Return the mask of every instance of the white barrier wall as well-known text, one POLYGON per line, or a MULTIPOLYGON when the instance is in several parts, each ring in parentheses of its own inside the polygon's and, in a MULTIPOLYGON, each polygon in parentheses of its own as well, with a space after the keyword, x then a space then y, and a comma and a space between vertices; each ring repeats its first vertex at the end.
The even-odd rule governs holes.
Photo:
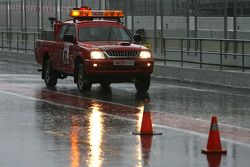
POLYGON ((198 83, 217 85, 228 87, 241 88, 245 88, 250 89, 250 73, 234 72, 221 71, 202 69, 182 68, 178 67, 162 66, 157 66, 159 65, 155 66, 153 76, 157 78, 175 80, 187 82, 198 83))

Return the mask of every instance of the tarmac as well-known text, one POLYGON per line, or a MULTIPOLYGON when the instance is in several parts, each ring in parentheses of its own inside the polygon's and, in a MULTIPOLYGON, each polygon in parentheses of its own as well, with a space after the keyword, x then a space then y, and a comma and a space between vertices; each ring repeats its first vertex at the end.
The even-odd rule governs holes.
POLYGON ((111 84, 111 88, 107 90, 95 84, 90 92, 79 93, 71 77, 60 81, 55 89, 46 88, 37 70, 37 66, 30 64, 22 64, 9 61, 0 61, 0 143, 0 167, 15 167, 39 166, 57 167, 68 166, 72 167, 89 166, 95 167, 102 166, 132 166, 139 167, 146 166, 201 167, 205 166, 212 167, 248 167, 250 151, 250 116, 249 108, 250 92, 245 89, 238 89, 172 81, 153 79, 148 93, 138 94, 133 84, 126 83, 122 84, 111 84), (208 134, 210 127, 210 117, 215 114, 218 118, 222 147, 228 151, 227 155, 206 155, 201 153, 201 149, 206 147, 208 134), (149 101, 148 105, 152 118, 154 132, 161 132, 163 135, 147 136, 132 135, 132 132, 140 131, 142 117, 145 105, 145 100, 149 101))

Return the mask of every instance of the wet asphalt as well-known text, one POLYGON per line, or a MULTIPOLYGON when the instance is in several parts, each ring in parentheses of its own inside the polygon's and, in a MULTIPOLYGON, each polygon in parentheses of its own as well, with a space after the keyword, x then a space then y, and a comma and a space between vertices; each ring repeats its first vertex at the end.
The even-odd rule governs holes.
POLYGON ((60 80, 56 88, 52 90, 47 89, 40 77, 40 73, 35 70, 39 67, 31 64, 23 64, 7 61, 0 61, 0 167, 7 167, 73 167, 88 166, 92 167, 111 166, 122 166, 141 167, 145 166, 202 167, 248 167, 250 155, 250 122, 250 91, 230 88, 176 82, 167 80, 153 79, 150 90, 144 94, 137 94, 133 85, 128 83, 120 84, 112 84, 108 91, 95 84, 91 92, 79 93, 71 78, 60 80), (211 115, 217 115, 221 132, 223 148, 227 149, 228 155, 203 155, 200 150, 206 146, 211 115), (149 105, 153 120, 155 131, 164 133, 159 136, 144 136, 132 135, 131 132, 140 131, 142 109, 145 104, 145 99, 149 100, 149 105))

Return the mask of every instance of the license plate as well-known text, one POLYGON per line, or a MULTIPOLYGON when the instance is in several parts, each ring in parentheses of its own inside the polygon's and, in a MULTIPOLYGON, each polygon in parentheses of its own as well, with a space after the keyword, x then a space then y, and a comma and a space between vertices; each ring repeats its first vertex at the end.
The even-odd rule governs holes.
POLYGON ((118 66, 134 66, 135 62, 134 64, 134 60, 114 60, 113 63, 113 65, 118 66))

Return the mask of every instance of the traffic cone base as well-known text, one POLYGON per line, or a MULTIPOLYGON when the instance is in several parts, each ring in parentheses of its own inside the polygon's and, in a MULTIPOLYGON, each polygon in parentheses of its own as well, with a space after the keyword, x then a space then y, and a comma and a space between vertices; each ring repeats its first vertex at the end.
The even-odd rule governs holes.
POLYGON ((227 154, 227 150, 212 150, 202 149, 201 153, 202 152, 204 154, 227 154))
POLYGON ((132 132, 132 135, 146 135, 144 136, 148 135, 146 136, 151 135, 162 135, 164 133, 159 133, 161 132, 157 133, 156 132, 150 133, 144 133, 136 132, 132 132))

